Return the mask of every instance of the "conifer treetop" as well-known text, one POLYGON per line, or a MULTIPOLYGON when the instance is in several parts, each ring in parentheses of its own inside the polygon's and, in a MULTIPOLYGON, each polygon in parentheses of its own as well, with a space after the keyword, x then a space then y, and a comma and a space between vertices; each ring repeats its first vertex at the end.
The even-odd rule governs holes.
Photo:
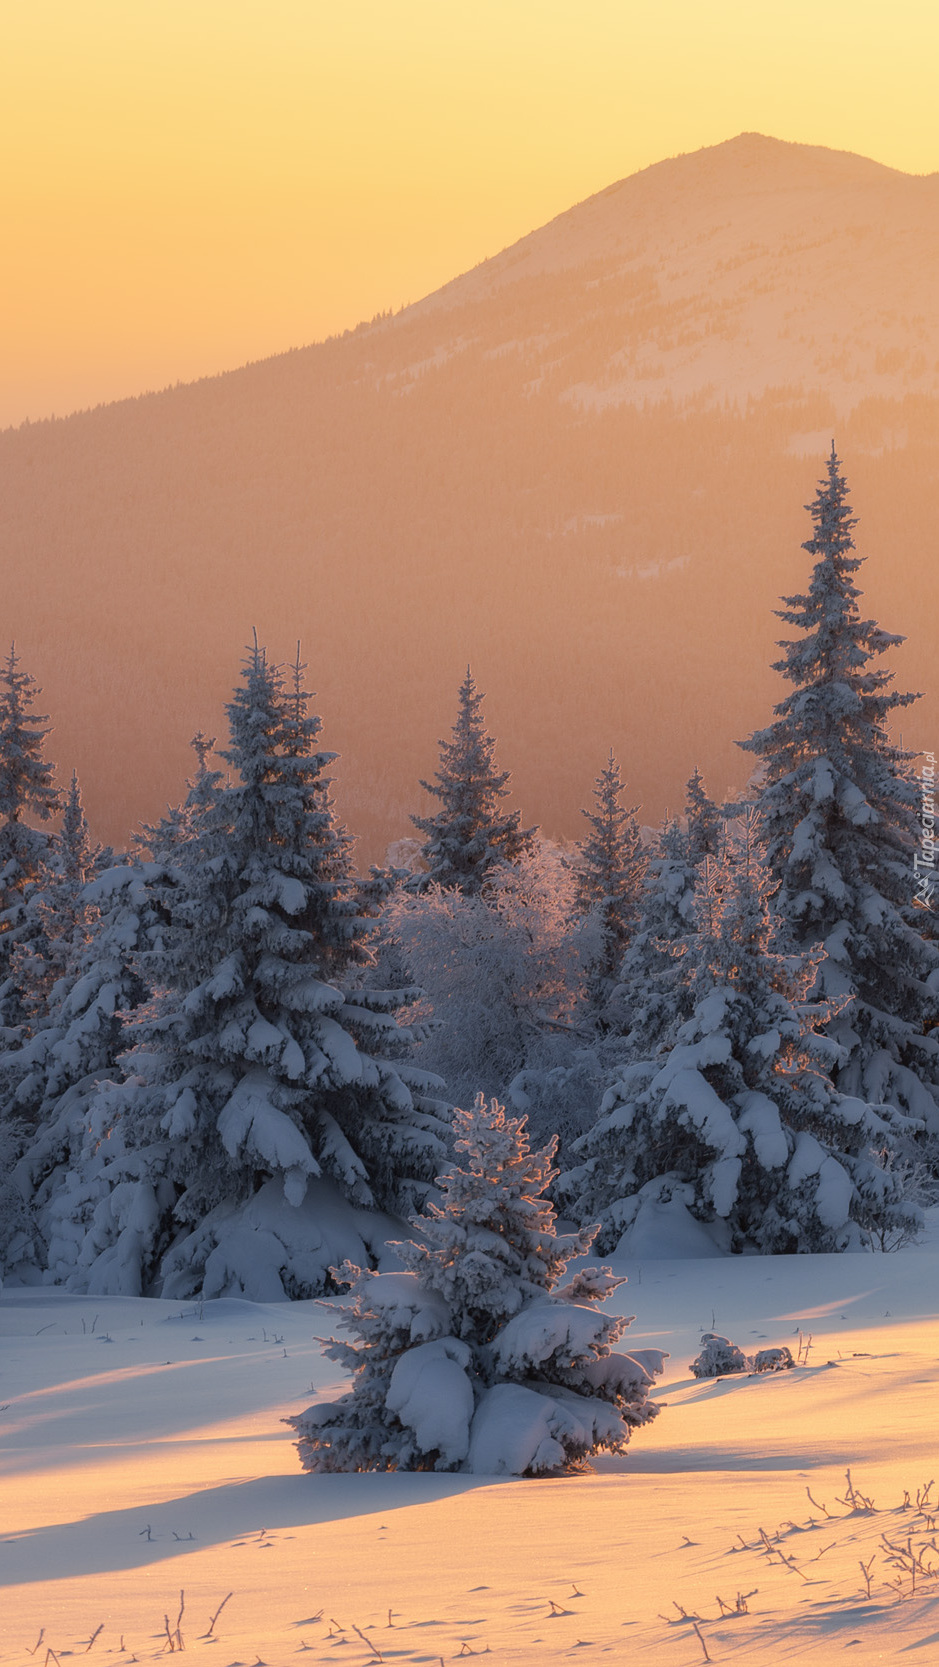
POLYGON ((624 787, 618 763, 611 749, 607 764, 595 780, 594 791, 595 810, 581 810, 592 831, 578 846, 577 896, 579 907, 585 911, 596 910, 600 918, 601 944, 590 974, 594 997, 601 1007, 612 990, 627 947, 637 927, 642 909, 643 884, 647 865, 637 820, 637 806, 627 808, 620 802, 624 787))
POLYGON ((619 765, 611 748, 607 764, 596 778, 593 793, 596 810, 582 809, 581 813, 593 832, 578 844, 581 860, 579 888, 582 902, 587 906, 627 894, 633 901, 639 875, 633 871, 639 845, 639 831, 635 821, 638 806, 627 808, 620 802, 624 787, 619 765))
POLYGON ((19 669, 19 659, 13 644, 0 673, 0 815, 9 823, 18 823, 25 811, 45 822, 59 809, 59 796, 53 785, 53 766, 42 758, 43 739, 51 731, 47 718, 30 710, 39 691, 35 679, 19 669))
POLYGON ((73 770, 66 798, 62 823, 55 844, 57 866, 65 883, 76 888, 81 887, 91 877, 94 866, 94 857, 83 807, 77 773, 73 770))
POLYGON ((685 815, 687 828, 686 840, 688 861, 696 866, 706 858, 717 856, 721 848, 722 830, 721 812, 707 793, 703 777, 696 765, 686 787, 685 815))
POLYGON ((483 695, 478 690, 469 665, 459 692, 459 710, 450 741, 440 740, 441 764, 433 783, 421 780, 422 787, 442 804, 439 813, 430 817, 411 816, 414 824, 426 837, 422 852, 429 869, 421 878, 421 885, 435 883, 473 893, 481 889, 487 871, 496 861, 514 861, 529 846, 536 829, 521 830, 519 812, 504 813, 499 802, 508 795, 509 772, 495 769, 495 741, 487 732, 481 710, 483 695))
POLYGON ((856 555, 852 531, 857 523, 847 499, 847 487, 833 443, 827 466, 827 481, 821 481, 815 500, 806 507, 815 523, 814 535, 801 546, 815 559, 808 592, 786 597, 776 616, 805 633, 798 639, 779 642, 786 655, 772 667, 797 688, 774 709, 778 722, 740 744, 747 750, 764 755, 769 765, 769 783, 816 756, 826 756, 836 769, 850 770, 859 750, 875 746, 889 764, 905 763, 910 756, 890 746, 885 723, 890 712, 921 697, 889 689, 895 674, 886 668, 871 668, 870 660, 904 641, 902 636, 884 631, 875 621, 861 618, 858 602, 861 593, 852 580, 864 561, 856 555))

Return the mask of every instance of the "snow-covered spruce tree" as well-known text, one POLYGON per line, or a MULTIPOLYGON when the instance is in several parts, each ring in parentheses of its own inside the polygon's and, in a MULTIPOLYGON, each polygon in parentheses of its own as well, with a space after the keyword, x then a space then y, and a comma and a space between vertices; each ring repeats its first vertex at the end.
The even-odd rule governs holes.
POLYGON ((636 931, 641 912, 646 861, 642 848, 635 807, 628 809, 621 803, 623 788, 619 767, 611 750, 607 766, 596 779, 594 790, 595 810, 582 810, 592 833, 578 844, 577 903, 582 913, 595 912, 600 928, 600 942, 589 971, 591 992, 595 1006, 602 1011, 616 983, 626 948, 636 931))
POLYGON ((719 856, 722 850, 724 835, 723 819, 717 806, 707 793, 703 778, 696 766, 686 787, 685 820, 686 853, 688 861, 697 868, 706 858, 719 856))
POLYGON ((596 1304, 622 1282, 605 1269, 584 1268, 562 1285, 567 1263, 590 1249, 594 1231, 557 1237, 554 1211, 543 1195, 552 1178, 553 1146, 531 1153, 523 1124, 480 1095, 472 1109, 454 1114, 455 1146, 462 1159, 439 1179, 443 1199, 412 1221, 420 1238, 396 1246, 407 1272, 378 1274, 349 1267, 344 1272, 353 1300, 338 1311, 357 1341, 330 1340, 325 1352, 352 1373, 352 1390, 338 1401, 318 1404, 288 1421, 298 1432, 301 1463, 308 1471, 427 1470, 533 1475, 572 1469, 598 1450, 624 1451, 633 1429, 649 1421, 659 1410, 647 1394, 665 1358, 657 1349, 623 1354, 612 1349, 630 1321, 597 1312, 596 1304))
POLYGON ((187 782, 187 795, 182 805, 170 807, 158 823, 144 825, 137 842, 140 850, 155 862, 170 865, 178 863, 180 850, 189 840, 202 815, 218 791, 223 779, 223 772, 210 766, 209 761, 215 750, 215 737, 206 736, 200 729, 190 743, 197 760, 195 773, 187 782))
POLYGON ((775 946, 768 905, 771 882, 760 859, 737 855, 716 878, 709 869, 698 899, 699 931, 690 951, 692 1017, 677 1028, 667 1054, 631 1065, 603 1101, 599 1122, 579 1144, 580 1165, 560 1179, 561 1196, 572 1202, 575 1219, 602 1221, 601 1248, 611 1249, 626 1231, 636 1254, 649 1248, 650 1238, 668 1236, 688 1254, 694 1237, 726 1251, 776 1253, 846 1250, 887 1238, 897 1243, 916 1232, 921 1220, 918 1209, 903 1202, 898 1179, 875 1163, 871 1150, 898 1138, 906 1121, 893 1107, 871 1105, 836 1090, 829 1075, 843 1059, 841 1047, 818 1027, 831 1015, 825 1003, 807 1001, 818 972, 818 956, 782 955, 775 946))
MULTIPOLYGON (((90 849, 74 778, 62 829, 62 902, 56 917, 65 924, 74 919, 70 953, 59 955, 61 970, 50 993, 42 1095, 44 1122, 55 1121, 55 1106, 69 1088, 81 1082, 88 1093, 96 1080, 121 1074, 117 1061, 129 1045, 124 1032, 131 1016, 152 998, 154 987, 164 971, 170 922, 174 905, 184 896, 185 849, 197 820, 217 790, 221 774, 207 766, 207 756, 214 743, 199 734, 192 743, 199 762, 182 806, 169 812, 157 827, 144 829, 139 845, 153 860, 136 856, 102 865, 102 852, 90 849)), ((51 933, 56 944, 63 944, 67 933, 51 933)), ((49 896, 54 903, 58 889, 52 885, 49 896)))
POLYGON ((770 869, 777 886, 774 906, 799 947, 823 946, 815 994, 840 1004, 829 1031, 845 1051, 834 1073, 839 1088, 865 1099, 891 1102, 925 1123, 934 1150, 939 1142, 939 1041, 926 1031, 939 1020, 939 947, 924 938, 914 902, 918 788, 910 755, 891 743, 888 730, 890 715, 918 697, 890 690, 893 674, 874 662, 901 640, 860 615, 854 576, 862 563, 855 552, 846 482, 833 446, 826 473, 810 509, 815 531, 803 547, 815 561, 807 594, 788 597, 778 616, 800 632, 774 666, 794 687, 775 709, 775 722, 741 744, 764 761, 765 775, 757 806, 770 869))
POLYGON ((231 783, 212 794, 181 848, 184 897, 173 907, 164 956, 152 959, 163 992, 134 1029, 138 1041, 125 1060, 126 1082, 100 1092, 90 1110, 109 1129, 114 1149, 111 1190, 93 1212, 70 1284, 100 1290, 142 1290, 160 1282, 166 1295, 243 1293, 261 1299, 311 1295, 325 1288, 330 1264, 352 1249, 362 1257, 387 1224, 364 1225, 366 1210, 412 1208, 439 1168, 446 1130, 423 1098, 432 1084, 406 1060, 407 1034, 396 1020, 407 993, 367 992, 354 987, 368 927, 357 910, 348 836, 335 821, 324 772, 335 755, 318 750, 319 718, 310 714, 299 662, 290 680, 255 646, 229 708, 231 783))
POLYGON ((641 913, 636 933, 629 944, 607 1007, 607 1022, 623 1036, 628 1056, 648 1060, 667 1044, 677 1025, 690 1016, 689 977, 685 957, 696 929, 695 892, 697 873, 688 858, 686 832, 674 821, 664 821, 647 861, 641 913))
POLYGON ((529 846, 536 829, 521 830, 519 812, 503 812, 500 801, 507 796, 509 773, 495 770, 495 742, 486 730, 481 711, 482 698, 469 668, 459 691, 459 711, 450 741, 440 741, 441 765, 433 783, 420 782, 427 792, 440 801, 441 808, 434 816, 410 818, 424 837, 422 852, 427 871, 416 878, 415 884, 455 887, 467 895, 476 895, 482 888, 490 868, 497 862, 514 862, 529 846))
POLYGON ((114 1188, 138 1181, 142 1163, 141 1151, 124 1149, 124 1126, 109 1117, 111 1096, 102 1085, 122 1081, 121 1057, 128 1047, 126 1028, 135 1013, 152 995, 146 972, 151 960, 163 958, 171 895, 180 888, 180 873, 156 863, 132 862, 112 866, 86 883, 81 896, 88 936, 54 987, 46 1024, 22 1050, 22 1063, 31 1071, 32 1081, 24 1080, 35 1100, 34 1128, 13 1177, 29 1210, 29 1228, 10 1249, 8 1265, 41 1269, 46 1279, 66 1284, 78 1273, 78 1260, 97 1210, 109 1215, 114 1188))
POLYGON ((72 976, 93 928, 93 911, 83 892, 98 855, 90 840, 77 779, 73 772, 60 829, 47 843, 44 861, 23 902, 22 925, 10 962, 12 980, 16 988, 23 1021, 0 1056, 0 1094, 32 1129, 37 1126, 46 1092, 46 1063, 61 1032, 60 1011, 72 976))
POLYGON ((60 805, 53 783, 53 766, 43 759, 43 741, 49 730, 46 719, 32 710, 38 689, 34 679, 22 671, 13 646, 0 671, 0 1043, 21 1040, 26 1017, 20 987, 11 965, 15 952, 28 950, 27 939, 37 923, 26 916, 26 903, 29 892, 39 878, 47 858, 48 836, 25 821, 25 816, 48 822, 60 805), (3 1032, 20 1031, 19 1037, 3 1032))
POLYGON ((100 849, 92 844, 83 808, 77 774, 73 771, 69 789, 65 796, 62 823, 49 841, 43 871, 30 893, 26 905, 27 913, 35 916, 36 932, 26 934, 27 942, 22 950, 14 950, 14 964, 29 1013, 30 1030, 38 1028, 46 1019, 50 1006, 55 1004, 54 987, 75 961, 89 935, 89 908, 83 890, 99 864, 100 849))

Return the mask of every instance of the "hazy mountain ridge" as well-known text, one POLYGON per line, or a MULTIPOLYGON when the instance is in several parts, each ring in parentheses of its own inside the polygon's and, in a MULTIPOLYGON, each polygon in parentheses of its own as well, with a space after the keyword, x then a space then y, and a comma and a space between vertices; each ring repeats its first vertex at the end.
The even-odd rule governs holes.
POLYGON ((602 311, 624 334, 623 344, 569 393, 586 405, 702 394, 714 400, 758 396, 773 386, 824 385, 840 415, 871 394, 897 397, 909 391, 939 393, 939 316, 934 299, 935 274, 939 268, 939 175, 913 177, 853 155, 745 134, 721 146, 657 164, 588 199, 418 305, 416 313, 492 300, 507 305, 507 288, 566 271, 583 299, 602 289, 602 311), (794 306, 780 307, 785 290, 793 292, 794 306))
MULTIPOLYGON (((938 595, 933 514, 939 463, 939 312, 930 291, 939 253, 939 175, 915 180, 859 158, 749 136, 659 165, 592 198, 413 308, 344 337, 195 384, 0 436, 0 558, 5 572, 3 626, 44 686, 55 758, 79 768, 97 831, 122 840, 129 825, 179 795, 190 733, 215 724, 252 624, 280 657, 301 638, 326 723, 326 742, 341 749, 340 807, 375 852, 423 805, 417 779, 434 768, 436 737, 449 727, 462 668, 472 659, 526 818, 576 837, 592 779, 612 742, 649 815, 658 815, 697 760, 720 790, 747 770, 732 741, 762 721, 781 690, 772 672, 776 596, 802 584, 807 502, 834 432, 853 488, 869 607, 915 639, 896 661, 902 683, 929 689, 938 595)), ((910 715, 908 737, 934 745, 939 703, 931 697, 910 715)))

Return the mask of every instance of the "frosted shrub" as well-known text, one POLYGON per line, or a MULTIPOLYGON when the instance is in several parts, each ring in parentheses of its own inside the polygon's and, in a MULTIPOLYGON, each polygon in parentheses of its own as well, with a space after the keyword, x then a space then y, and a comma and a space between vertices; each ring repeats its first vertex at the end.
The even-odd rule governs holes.
POLYGON ((581 1025, 586 961, 595 946, 596 933, 576 918, 576 875, 559 847, 539 839, 513 862, 493 863, 482 890, 469 896, 456 888, 430 887, 417 896, 399 890, 389 903, 385 929, 415 984, 424 991, 436 1025, 420 1054, 421 1061, 444 1078, 455 1098, 468 1099, 480 1082, 488 1092, 502 1093, 521 1070, 550 1070, 573 1062, 573 1054, 591 1036, 581 1025))
POLYGON ((789 1349, 784 1346, 776 1346, 759 1351, 754 1355, 746 1355, 736 1343, 716 1333, 708 1332, 701 1335, 702 1350, 689 1367, 695 1378, 712 1378, 739 1373, 760 1375, 793 1368, 795 1363, 789 1349))
POLYGON ((702 1335, 702 1350, 689 1367, 695 1378, 710 1378, 749 1371, 751 1363, 748 1358, 738 1346, 727 1338, 718 1334, 709 1332, 702 1335))

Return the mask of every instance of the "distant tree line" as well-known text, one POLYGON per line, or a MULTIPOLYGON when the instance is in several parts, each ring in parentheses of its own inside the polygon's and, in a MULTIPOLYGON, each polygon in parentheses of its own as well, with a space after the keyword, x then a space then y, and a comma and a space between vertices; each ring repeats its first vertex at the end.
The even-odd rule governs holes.
POLYGON ((360 875, 331 801, 329 767, 301 665, 275 666, 255 641, 229 705, 226 748, 199 734, 186 798, 122 856, 93 845, 75 776, 64 796, 56 790, 34 684, 12 650, 0 674, 0 1258, 8 1278, 102 1292, 301 1297, 326 1291, 344 1259, 366 1269, 403 1217, 431 1206, 451 1156, 451 1106, 498 1094, 542 1141, 561 1140, 553 1200, 582 1229, 599 1224, 599 1250, 676 1245, 688 1254, 893 1248, 916 1234, 939 1170, 939 953, 915 759, 891 740, 890 718, 914 697, 896 692, 880 657, 899 640, 862 616, 847 485, 834 449, 811 510, 810 584, 779 611, 790 632, 775 668, 790 686, 771 723, 742 743, 758 762, 747 793, 719 807, 695 770, 681 816, 642 830, 612 753, 599 772, 581 843, 562 849, 505 807, 509 773, 499 770, 470 668, 460 688, 456 723, 426 790, 435 808, 413 818, 417 837, 391 848, 386 866, 360 875))

